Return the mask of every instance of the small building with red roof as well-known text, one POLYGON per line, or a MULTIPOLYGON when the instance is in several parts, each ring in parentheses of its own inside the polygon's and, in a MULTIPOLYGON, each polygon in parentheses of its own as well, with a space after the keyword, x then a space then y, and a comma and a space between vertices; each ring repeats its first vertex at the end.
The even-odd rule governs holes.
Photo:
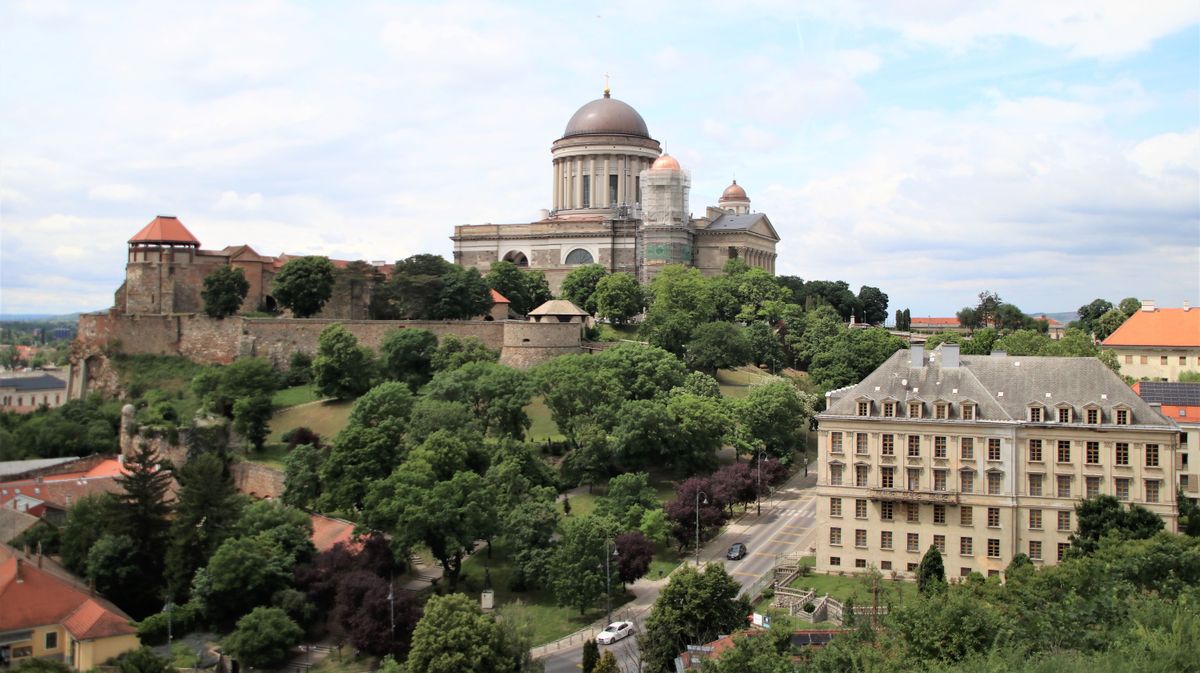
POLYGON ((1128 318, 1121 326, 1102 342, 1102 347, 1116 352, 1122 375, 1138 379, 1156 381, 1178 381, 1181 374, 1186 371, 1200 372, 1200 309, 1192 308, 1185 301, 1182 308, 1158 308, 1153 300, 1143 300, 1141 309, 1128 318))
POLYGON ((31 658, 51 658, 63 661, 76 670, 89 670, 120 654, 139 648, 141 644, 130 617, 116 606, 92 591, 83 583, 47 557, 22 553, 6 545, 0 544, 0 662, 10 665, 31 658))
POLYGON ((911 320, 909 330, 915 333, 928 333, 951 332, 959 333, 966 332, 956 317, 912 317, 911 320))

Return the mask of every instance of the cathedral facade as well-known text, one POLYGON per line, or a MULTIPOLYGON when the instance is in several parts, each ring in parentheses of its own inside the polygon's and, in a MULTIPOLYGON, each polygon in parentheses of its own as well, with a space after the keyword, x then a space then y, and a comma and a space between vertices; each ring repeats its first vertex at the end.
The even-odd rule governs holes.
POLYGON ((603 96, 584 105, 571 117, 562 136, 552 143, 552 205, 538 221, 526 223, 467 225, 454 227, 454 262, 486 272, 495 261, 506 260, 524 268, 543 271, 556 294, 563 278, 579 265, 599 263, 611 272, 631 272, 643 283, 649 282, 665 264, 693 266, 707 275, 717 275, 729 259, 741 259, 751 266, 774 272, 778 235, 765 214, 752 212, 746 190, 734 181, 702 217, 694 217, 689 206, 691 175, 651 137, 644 119, 632 106, 611 97, 607 88, 603 96))

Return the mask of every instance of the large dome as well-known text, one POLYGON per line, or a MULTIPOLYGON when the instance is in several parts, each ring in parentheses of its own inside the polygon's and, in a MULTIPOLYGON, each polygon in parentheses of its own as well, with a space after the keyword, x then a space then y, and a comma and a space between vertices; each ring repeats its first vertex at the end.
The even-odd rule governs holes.
POLYGON ((567 125, 563 137, 604 134, 626 135, 646 138, 650 138, 647 126, 640 114, 627 103, 611 98, 606 90, 603 98, 594 100, 584 105, 572 116, 567 125))

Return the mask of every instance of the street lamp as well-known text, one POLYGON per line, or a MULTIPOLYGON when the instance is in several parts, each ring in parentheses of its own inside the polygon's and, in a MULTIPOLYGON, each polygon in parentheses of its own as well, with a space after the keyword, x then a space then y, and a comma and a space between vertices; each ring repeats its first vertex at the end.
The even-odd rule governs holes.
POLYGON ((610 549, 611 543, 607 538, 605 542, 606 556, 605 560, 606 576, 606 602, 607 618, 606 625, 612 622, 611 617, 611 559, 619 557, 619 551, 615 548, 610 549))
POLYGON ((756 503, 757 515, 761 517, 761 465, 764 459, 765 454, 765 450, 759 450, 756 463, 757 471, 757 478, 756 503))
POLYGON ((169 652, 172 644, 172 610, 174 606, 172 601, 168 599, 163 609, 167 613, 168 619, 168 650, 169 652))
POLYGON ((699 507, 701 503, 701 496, 704 496, 703 504, 708 504, 708 495, 698 489, 696 493, 695 515, 696 519, 695 530, 696 544, 695 561, 698 568, 700 564, 700 512, 699 507))

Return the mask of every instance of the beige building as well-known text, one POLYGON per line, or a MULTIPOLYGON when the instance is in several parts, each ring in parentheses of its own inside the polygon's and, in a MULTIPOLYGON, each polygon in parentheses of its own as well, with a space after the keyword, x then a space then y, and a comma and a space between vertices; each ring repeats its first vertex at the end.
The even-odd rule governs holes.
POLYGON ((1060 560, 1076 525, 1074 508, 1081 498, 1105 494, 1145 506, 1164 518, 1168 530, 1175 530, 1176 451, 1180 429, 1139 397, 1100 361, 1092 358, 961 356, 957 345, 945 344, 927 355, 921 346, 899 351, 859 384, 828 393, 827 410, 820 415, 818 492, 820 529, 816 567, 822 571, 854 571, 871 567, 911 575, 931 544, 941 549, 948 576, 1000 573, 1017 553, 1026 553, 1036 565, 1060 560))
POLYGON ((1128 318, 1121 326, 1102 342, 1102 346, 1115 352, 1121 367, 1121 373, 1135 379, 1157 381, 1178 381, 1180 374, 1186 371, 1200 372, 1200 309, 1192 309, 1185 301, 1182 308, 1158 308, 1153 300, 1143 300, 1141 309, 1128 318))
POLYGON ((1165 417, 1174 421, 1179 426, 1179 447, 1176 453, 1176 467, 1179 491, 1194 501, 1200 498, 1200 434, 1200 383, 1166 382, 1135 382, 1132 387, 1137 394, 1165 417))
POLYGON ((67 401, 65 380, 50 374, 38 373, 31 374, 0 378, 0 411, 23 413, 32 412, 43 406, 51 408, 60 406, 67 401))
POLYGON ((718 274, 729 259, 741 258, 751 266, 774 271, 778 235, 765 214, 752 212, 746 190, 734 181, 701 217, 693 217, 689 205, 691 177, 673 156, 662 154, 660 143, 651 137, 644 119, 632 106, 611 97, 606 88, 603 96, 584 105, 571 117, 562 136, 552 143, 551 205, 537 221, 528 223, 460 225, 454 231, 454 262, 486 272, 494 261, 507 260, 521 267, 543 271, 556 294, 562 280, 574 267, 598 262, 613 272, 632 272, 641 282, 648 282, 664 264, 693 265, 708 275, 718 274))

